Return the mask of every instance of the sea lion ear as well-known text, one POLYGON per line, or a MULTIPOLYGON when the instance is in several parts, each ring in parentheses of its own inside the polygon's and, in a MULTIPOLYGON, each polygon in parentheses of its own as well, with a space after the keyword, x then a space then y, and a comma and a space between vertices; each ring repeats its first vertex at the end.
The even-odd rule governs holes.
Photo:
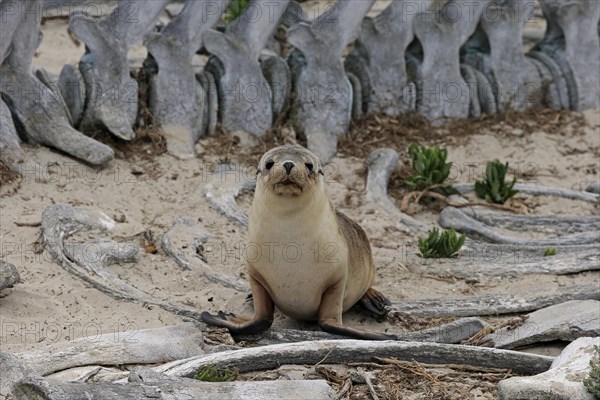
POLYGON ((256 174, 257 175, 261 173, 261 169, 259 168, 258 167, 256 174))
POLYGON ((318 173, 323 176, 324 176, 324 173, 322 169, 321 170, 320 168, 318 173))

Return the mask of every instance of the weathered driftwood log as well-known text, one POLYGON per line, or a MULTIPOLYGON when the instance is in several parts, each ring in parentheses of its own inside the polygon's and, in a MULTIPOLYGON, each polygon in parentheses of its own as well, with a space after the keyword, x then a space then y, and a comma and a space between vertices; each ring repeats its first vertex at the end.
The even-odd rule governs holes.
POLYGON ((495 348, 511 349, 536 343, 556 340, 571 341, 581 337, 600 337, 600 302, 595 300, 586 300, 584 301, 570 301, 538 310, 528 314, 528 319, 519 327, 506 327, 486 336, 485 341, 495 348))
POLYGON ((70 31, 86 44, 86 52, 79 62, 79 69, 85 82, 86 103, 80 127, 84 131, 105 128, 121 139, 130 140, 134 137, 133 126, 138 112, 138 83, 131 77, 127 56, 128 49, 137 42, 154 27, 154 23, 169 0, 155 0, 147 2, 139 0, 120 1, 111 14, 95 20, 77 9, 71 16, 69 26, 70 31))
MULTIPOLYGON (((529 184, 521 184, 517 183, 513 188, 522 193, 537 196, 552 196, 565 198, 575 200, 581 200, 587 202, 594 203, 598 201, 599 197, 597 194, 567 189, 549 187, 528 185, 529 184)), ((460 193, 474 192, 474 184, 464 183, 466 184, 457 184, 451 186, 455 189, 460 193)))
POLYGON ((589 338, 577 339, 566 347, 560 355, 554 361, 550 369, 538 375, 525 377, 512 377, 502 381, 499 384, 498 400, 511 400, 515 399, 542 400, 554 399, 559 400, 594 400, 595 398, 586 388, 583 383, 583 379, 587 377, 591 369, 590 362, 594 357, 595 351, 594 346, 600 346, 600 338, 589 338))
POLYGON ((562 2, 550 0, 542 0, 540 2, 544 15, 548 22, 548 26, 544 40, 535 48, 549 55, 558 65, 562 74, 566 78, 570 107, 575 110, 581 110, 600 106, 600 93, 597 89, 600 85, 600 77, 597 72, 600 68, 600 41, 597 27, 600 20, 600 8, 596 2, 581 0, 562 2))
MULTIPOLYGON (((104 164, 113 158, 114 154, 111 148, 92 139, 73 129, 59 93, 54 91, 32 74, 32 59, 41 39, 40 28, 41 18, 35 10, 41 9, 41 0, 28 0, 23 2, 4 2, 0 10, 0 18, 3 22, 0 52, 0 90, 3 100, 9 108, 16 123, 21 127, 29 141, 56 148, 91 164, 98 165, 104 164), (26 10, 35 11, 28 14, 26 10)), ((10 125, 2 128, 2 136, 9 135, 10 125)), ((10 147, 17 157, 19 152, 14 150, 14 136, 10 147)), ((2 110, 2 120, 7 119, 4 115, 7 110, 2 110)))
POLYGON ((600 216, 574 216, 552 215, 517 215, 492 211, 484 207, 475 206, 462 208, 461 211, 467 215, 474 218, 483 223, 499 228, 528 231, 561 233, 586 232, 600 230, 600 216))
POLYGON ((115 366, 130 364, 158 364, 191 357, 204 354, 203 345, 203 335, 200 327, 192 323, 184 323, 179 325, 150 329, 121 332, 115 332, 86 337, 70 341, 53 343, 39 350, 15 354, 15 356, 25 364, 36 374, 43 376, 55 372, 75 367, 93 365, 115 366))
POLYGON ((325 163, 329 162, 336 153, 338 139, 348 128, 351 116, 352 104, 352 87, 345 73, 342 54, 347 45, 356 39, 362 20, 374 2, 373 0, 354 2, 339 0, 310 24, 301 22, 288 29, 287 41, 297 49, 288 59, 293 77, 292 121, 297 132, 302 133, 306 136, 308 149, 314 152, 325 163))
POLYGON ((238 131, 262 137, 271 126, 273 119, 272 97, 273 93, 266 79, 263 75, 259 61, 259 55, 278 26, 290 0, 251 0, 239 17, 228 25, 224 33, 208 29, 203 35, 205 47, 213 56, 205 68, 215 76, 219 94, 219 111, 222 128, 227 132, 234 133, 238 131))
POLYGON ((85 88, 85 82, 79 70, 70 64, 65 64, 62 69, 57 84, 59 90, 71 117, 71 122, 74 127, 78 128, 82 119, 85 106, 86 97, 85 88))
MULTIPOLYGON (((67 205, 51 205, 45 209, 42 215, 42 237, 44 246, 56 263, 60 265, 68 272, 78 277, 97 289, 117 299, 122 299, 156 305, 170 312, 180 315, 184 315, 200 321, 200 313, 193 309, 173 304, 153 298, 151 295, 133 287, 108 270, 103 262, 90 263, 86 256, 78 249, 84 249, 86 245, 79 245, 65 246, 64 240, 71 235, 82 230, 96 230, 103 231, 112 229, 115 222, 103 213, 75 208, 67 205), (72 260, 69 255, 75 257, 72 260)), ((96 243, 94 248, 101 250, 101 254, 108 249, 113 256, 104 259, 110 262, 132 259, 131 244, 126 245, 110 241, 96 243), (130 250, 123 252, 123 247, 130 250), (110 250, 111 245, 116 251, 110 250)))
POLYGON ((485 10, 481 15, 478 29, 466 45, 465 62, 482 71, 490 84, 486 89, 488 95, 494 96, 499 111, 503 113, 507 109, 524 109, 540 104, 542 99, 542 81, 537 69, 531 59, 526 58, 523 52, 523 27, 533 15, 534 3, 528 0, 519 0, 508 2, 493 0, 485 6, 485 10))
POLYGON ((146 37, 145 44, 149 53, 158 66, 158 72, 150 81, 149 105, 153 116, 153 122, 166 138, 168 151, 176 156, 185 158, 194 156, 194 144, 204 131, 206 125, 204 108, 208 106, 206 91, 196 79, 191 57, 203 46, 202 33, 216 25, 230 0, 187 1, 179 14, 162 30, 146 37))
POLYGON ((427 299, 393 303, 392 311, 418 316, 476 316, 510 314, 531 311, 572 300, 600 300, 600 287, 596 284, 558 287, 550 294, 531 293, 501 294, 444 299, 427 299))
POLYGON ((16 283, 20 282, 20 276, 15 266, 0 259, 0 290, 3 289, 12 287, 16 283))
POLYGON ((248 216, 236 203, 235 198, 247 192, 254 190, 256 182, 252 175, 248 175, 246 170, 225 164, 221 164, 216 166, 215 170, 211 177, 210 181, 203 187, 202 192, 212 206, 229 218, 237 222, 243 226, 247 226, 248 222, 248 216))
POLYGON ((241 291, 249 291, 249 287, 247 283, 237 277, 223 273, 211 267, 203 257, 202 247, 210 239, 210 234, 201 226, 192 219, 183 217, 177 219, 171 229, 163 235, 161 242, 162 248, 168 255, 172 256, 180 267, 185 270, 192 270, 198 273, 209 281, 215 283, 241 291))
POLYGON ((600 242, 600 231, 588 233, 561 236, 546 238, 529 238, 510 236, 499 232, 495 229, 469 216, 460 209, 453 207, 445 207, 439 218, 439 224, 445 228, 451 228, 475 238, 480 238, 484 240, 497 243, 516 244, 535 246, 552 246, 571 245, 588 244, 600 242))
MULTIPOLYGON (((395 332, 394 334, 398 335, 398 340, 407 341, 442 343, 454 344, 459 343, 469 338, 482 329, 485 325, 483 321, 477 318, 463 318, 452 322, 424 330, 412 332, 395 332)), ((290 343, 304 341, 337 340, 352 340, 347 337, 336 335, 321 331, 312 331, 289 329, 271 329, 263 335, 259 336, 235 336, 235 340, 249 341, 259 345, 269 345, 281 343, 290 343)))
POLYGON ((465 278, 472 278, 480 276, 492 277, 509 276, 518 276, 528 274, 544 274, 561 275, 574 274, 579 272, 600 270, 600 252, 597 247, 581 246, 559 247, 555 256, 544 257, 543 253, 548 247, 536 246, 530 246, 537 251, 528 252, 524 247, 497 246, 487 243, 471 241, 467 241, 459 257, 452 259, 426 259, 414 257, 415 261, 409 267, 416 272, 432 275, 447 275, 465 278))
POLYGON ((385 212, 389 213, 392 217, 397 219, 397 226, 405 231, 424 232, 427 228, 420 222, 402 212, 387 195, 387 187, 390 176, 395 169, 398 161, 399 156, 395 150, 387 148, 381 148, 373 151, 369 156, 367 161, 368 173, 366 185, 366 199, 374 204, 385 212))
MULTIPOLYGON (((16 400, 27 400, 31 399, 52 400, 95 399, 95 400, 130 399, 142 400, 149 399, 167 400, 180 399, 243 400, 247 399, 260 400, 283 399, 314 400, 333 400, 334 393, 325 380, 287 381, 283 380, 275 381, 229 382, 203 382, 191 379, 167 377, 168 378, 124 384, 102 383, 89 384, 65 382, 41 378, 28 378, 15 385, 14 394, 16 400)), ((141 376, 148 379, 148 375, 141 372, 141 376)))
POLYGON ((1 374, 0 385, 0 397, 6 400, 11 392, 13 384, 27 377, 34 376, 34 372, 26 365, 14 355, 8 352, 0 351, 0 370, 1 374))
POLYGON ((546 371, 550 366, 554 358, 505 350, 483 348, 472 346, 430 343, 390 341, 329 340, 328 341, 302 342, 265 346, 217 353, 174 362, 155 367, 154 370, 173 376, 191 377, 198 373, 202 367, 210 365, 219 368, 236 367, 240 372, 255 371, 276 368, 283 364, 313 364, 317 363, 334 364, 348 362, 370 362, 375 357, 392 357, 402 360, 411 360, 431 364, 463 364, 484 367, 507 368, 517 373, 532 374, 546 371))
POLYGON ((362 90, 361 108, 365 112, 382 112, 388 115, 395 116, 404 111, 411 110, 416 100, 416 89, 413 82, 409 82, 404 55, 408 46, 414 38, 413 23, 417 10, 421 7, 427 7, 433 0, 412 1, 394 1, 376 17, 365 17, 362 22, 360 33, 353 50, 345 59, 345 69, 359 78, 362 90))
POLYGON ((468 117, 470 104, 469 89, 461 75, 459 54, 461 47, 475 31, 481 15, 490 0, 473 0, 468 17, 462 13, 462 7, 459 1, 451 0, 435 0, 429 7, 419 10, 413 21, 415 35, 421 46, 415 52, 423 51, 417 58, 422 57, 422 63, 418 66, 416 79, 417 91, 417 111, 434 124, 441 124, 450 119, 460 117, 464 118, 468 117))

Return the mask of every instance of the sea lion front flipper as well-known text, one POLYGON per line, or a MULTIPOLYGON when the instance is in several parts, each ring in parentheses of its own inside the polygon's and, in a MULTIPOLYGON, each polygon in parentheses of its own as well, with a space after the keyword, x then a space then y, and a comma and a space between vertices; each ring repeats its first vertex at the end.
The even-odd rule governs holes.
POLYGON ((252 291, 255 314, 253 318, 238 317, 233 314, 226 314, 220 311, 216 316, 207 312, 202 312, 201 317, 202 321, 209 325, 224 327, 228 329, 233 334, 242 334, 252 335, 261 333, 269 329, 273 322, 274 304, 270 296, 264 287, 257 281, 251 277, 249 279, 252 291))
POLYGON ((364 308, 375 315, 376 317, 381 318, 386 316, 388 312, 388 307, 392 304, 383 294, 372 288, 369 288, 363 296, 358 302, 364 308))
POLYGON ((348 327, 343 325, 342 320, 344 287, 339 283, 326 290, 322 297, 319 313, 318 323, 322 330, 329 333, 347 336, 359 339, 368 340, 398 340, 398 336, 379 332, 375 332, 348 327))

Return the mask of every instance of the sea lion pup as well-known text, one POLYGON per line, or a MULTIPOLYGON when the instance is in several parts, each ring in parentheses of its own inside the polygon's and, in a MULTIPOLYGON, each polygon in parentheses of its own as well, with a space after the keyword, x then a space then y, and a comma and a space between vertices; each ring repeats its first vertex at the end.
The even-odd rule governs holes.
POLYGON ((358 302, 372 312, 381 313, 389 303, 385 297, 371 288, 375 271, 371 250, 366 234, 360 226, 341 213, 335 211, 327 196, 322 167, 319 159, 310 151, 299 145, 288 145, 275 148, 264 154, 260 161, 257 172, 257 184, 249 215, 248 238, 246 257, 255 313, 252 319, 242 318, 220 312, 216 316, 206 312, 202 312, 202 320, 207 324, 228 328, 232 334, 256 334, 267 330, 273 323, 274 304, 287 316, 300 320, 317 320, 321 328, 327 332, 363 339, 384 340, 396 339, 396 336, 348 327, 342 324, 342 314, 358 302))

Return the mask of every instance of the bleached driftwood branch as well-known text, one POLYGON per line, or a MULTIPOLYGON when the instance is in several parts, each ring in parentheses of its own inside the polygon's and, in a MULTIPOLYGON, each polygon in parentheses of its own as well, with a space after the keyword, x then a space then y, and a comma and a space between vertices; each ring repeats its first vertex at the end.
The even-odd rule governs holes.
POLYGON ((370 362, 375 357, 392 357, 402 360, 411 360, 431 364, 463 364, 483 367, 506 368, 520 374, 533 374, 545 371, 550 367, 553 358, 549 357, 511 351, 460 345, 391 341, 329 340, 313 342, 301 342, 258 347, 224 352, 177 361, 154 368, 154 370, 173 376, 190 377, 195 375, 204 367, 210 365, 219 368, 236 367, 240 372, 257 371, 275 368, 284 364, 314 364, 318 363, 333 364, 348 362, 370 362))

